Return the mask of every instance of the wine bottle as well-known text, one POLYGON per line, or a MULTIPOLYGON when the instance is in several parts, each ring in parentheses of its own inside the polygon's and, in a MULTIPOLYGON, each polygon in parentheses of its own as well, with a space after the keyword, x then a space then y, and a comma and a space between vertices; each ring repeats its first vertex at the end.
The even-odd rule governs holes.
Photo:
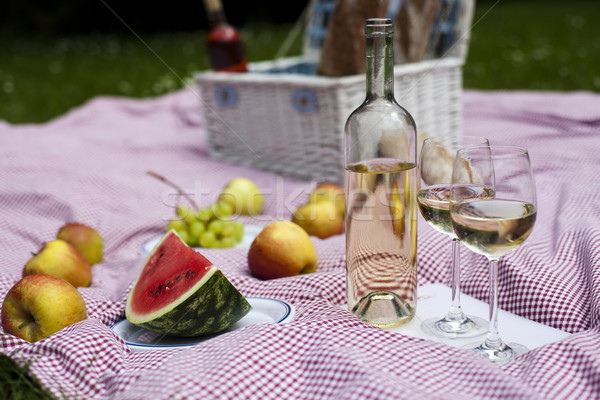
POLYGON ((247 61, 241 35, 233 26, 228 23, 220 0, 204 0, 204 2, 210 27, 206 43, 210 62, 212 70, 216 71, 233 72, 247 72, 247 61))
POLYGON ((417 283, 416 142, 416 125, 411 115, 397 103, 394 96, 393 20, 387 18, 367 19, 365 27, 366 43, 366 97, 362 105, 351 113, 345 125, 346 256, 347 290, 348 308, 366 323, 382 327, 396 326, 410 321, 415 316, 417 295, 417 283))

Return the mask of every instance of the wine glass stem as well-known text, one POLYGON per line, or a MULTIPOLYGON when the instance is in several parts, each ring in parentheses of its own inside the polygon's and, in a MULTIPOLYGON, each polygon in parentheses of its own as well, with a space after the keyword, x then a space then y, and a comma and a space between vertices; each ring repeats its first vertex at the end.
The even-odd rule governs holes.
POLYGON ((463 320, 466 318, 462 310, 460 303, 460 242, 458 238, 452 238, 452 247, 451 284, 452 298, 451 307, 446 317, 447 320, 463 320))
POLYGON ((499 349, 503 347, 503 343, 498 332, 498 267, 499 259, 489 259, 489 273, 490 295, 489 308, 489 327, 487 336, 485 342, 485 347, 492 349, 499 349))

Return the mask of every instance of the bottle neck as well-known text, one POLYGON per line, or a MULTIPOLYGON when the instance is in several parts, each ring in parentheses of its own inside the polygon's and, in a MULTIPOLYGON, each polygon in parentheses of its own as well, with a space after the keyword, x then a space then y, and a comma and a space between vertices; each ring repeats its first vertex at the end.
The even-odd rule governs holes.
POLYGON ((220 0, 204 0, 205 10, 206 8, 207 17, 210 27, 213 28, 221 24, 226 24, 227 20, 220 0))
POLYGON ((366 39, 366 96, 368 101, 383 98, 393 100, 394 96, 394 71, 393 48, 393 32, 391 24, 381 24, 379 25, 367 25, 365 29, 366 39))

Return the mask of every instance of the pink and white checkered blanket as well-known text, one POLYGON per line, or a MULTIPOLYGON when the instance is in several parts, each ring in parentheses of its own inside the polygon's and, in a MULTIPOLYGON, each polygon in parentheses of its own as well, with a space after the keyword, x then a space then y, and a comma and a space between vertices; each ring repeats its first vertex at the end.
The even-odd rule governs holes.
MULTIPOLYGON (((208 156, 198 98, 188 89, 146 100, 99 97, 47 124, 14 126, 0 122, 0 300, 17 280, 32 251, 55 237, 57 229, 66 221, 79 221, 95 227, 105 239, 105 261, 93 267, 93 285, 79 289, 87 304, 89 318, 34 344, 0 332, 0 351, 21 363, 32 361, 30 370, 57 398, 80 399, 482 399, 600 399, 600 147, 600 95, 590 93, 464 92, 465 134, 485 135, 495 144, 515 144, 529 149, 535 171, 539 205, 538 220, 530 239, 502 261, 500 271, 500 307, 517 315, 572 333, 567 338, 536 349, 508 364, 493 365, 466 351, 364 325, 345 308, 344 236, 313 240, 319 257, 319 268, 315 274, 261 282, 249 275, 245 249, 207 250, 202 253, 220 268, 244 295, 279 298, 295 305, 297 317, 290 323, 254 325, 209 339, 189 348, 133 353, 109 327, 124 318, 124 298, 144 263, 139 246, 164 232, 165 220, 171 217, 175 200, 172 189, 145 174, 151 169, 180 183, 201 205, 211 203, 226 181, 237 176, 250 176, 266 194, 265 217, 252 223, 263 225, 274 219, 288 219, 297 206, 304 202, 313 184, 215 161, 208 156)), ((448 282, 449 242, 422 222, 419 226, 419 283, 448 282)), ((463 293, 487 301, 487 263, 481 258, 468 255, 463 280, 463 293)))

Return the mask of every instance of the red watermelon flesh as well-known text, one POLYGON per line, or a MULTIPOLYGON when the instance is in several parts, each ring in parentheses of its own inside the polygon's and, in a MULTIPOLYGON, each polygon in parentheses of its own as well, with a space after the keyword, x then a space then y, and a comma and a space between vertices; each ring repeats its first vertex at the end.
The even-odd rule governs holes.
POLYGON ((177 298, 183 295, 193 287, 198 281, 198 277, 204 276, 212 267, 212 263, 202 255, 186 245, 181 246, 182 240, 175 234, 168 235, 160 242, 148 257, 145 267, 141 274, 135 287, 139 291, 143 290, 145 293, 134 292, 137 301, 131 305, 131 310, 135 312, 151 313, 161 309, 169 304, 173 298, 177 298))
POLYGON ((251 306, 243 296, 212 263, 199 253, 188 246, 172 229, 163 236, 146 260, 145 265, 127 299, 126 316, 131 323, 161 334, 177 336, 197 336, 222 331, 240 319, 251 310, 251 306))

